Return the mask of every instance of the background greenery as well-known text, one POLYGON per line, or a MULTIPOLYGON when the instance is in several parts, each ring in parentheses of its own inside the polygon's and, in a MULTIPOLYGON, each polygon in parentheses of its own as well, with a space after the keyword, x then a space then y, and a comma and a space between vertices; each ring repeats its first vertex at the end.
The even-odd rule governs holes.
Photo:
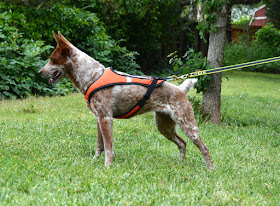
MULTIPOLYGON (((24 98, 31 95, 65 95, 76 90, 68 80, 64 80, 55 86, 47 84, 47 80, 40 77, 36 72, 46 63, 51 52, 56 44, 50 31, 59 31, 63 34, 75 45, 105 65, 128 73, 167 76, 174 74, 178 75, 199 69, 209 69, 206 59, 195 49, 198 43, 195 39, 196 30, 192 12, 197 5, 189 5, 184 0, 143 0, 139 1, 131 0, 62 0, 58 1, 50 0, 4 0, 0 4, 0 99, 11 98, 24 98)), ((274 24, 260 29, 252 42, 248 43, 246 38, 238 44, 232 42, 227 45, 225 53, 224 64, 228 65, 276 56, 280 56, 278 21, 275 9, 271 6, 269 12, 274 24)), ((251 67, 249 71, 280 73, 280 63, 274 63, 263 66, 251 67)), ((210 77, 204 76, 199 78, 198 93, 206 87, 206 80, 210 77)), ((241 26, 248 26, 248 18, 244 17, 235 22, 241 26)), ((269 0, 268 5, 274 5, 275 1, 269 0)))
POLYGON ((75 89, 66 81, 55 87, 49 86, 47 87, 45 82, 38 76, 37 71, 47 62, 45 61, 54 47, 46 45, 42 40, 51 45, 56 44, 51 34, 51 30, 60 31, 75 45, 102 63, 106 66, 111 66, 122 71, 129 71, 133 73, 141 73, 136 70, 140 67, 135 61, 136 52, 127 51, 126 47, 122 47, 106 33, 106 29, 95 14, 89 12, 78 8, 72 8, 57 4, 50 7, 38 8, 13 5, 6 5, 0 2, 1 24, 0 37, 3 41, 1 43, 1 55, 0 86, 1 90, 0 99, 17 97, 20 98, 33 94, 50 94, 48 95, 58 94, 62 95, 70 92, 75 89))
MULTIPOLYGON (((241 41, 237 43, 234 42, 228 43, 225 49, 224 60, 225 67, 227 65, 232 65, 240 63, 263 59, 280 56, 280 30, 269 26, 265 26, 258 30, 253 41, 248 43, 247 34, 245 34, 241 37, 241 41)), ((280 62, 265 64, 247 68, 242 70, 258 72, 276 73, 280 73, 280 62)))
POLYGON ((190 13, 190 7, 184 7, 184 0, 142 0, 140 1, 130 0, 124 1, 97 1, 96 6, 86 8, 96 13, 102 22, 104 22, 108 32, 115 39, 120 39, 124 40, 121 44, 125 46, 130 50, 136 50, 140 54, 136 61, 141 65, 142 71, 148 72, 159 70, 167 67, 168 63, 166 58, 168 54, 176 50, 177 50, 182 54, 189 48, 195 46, 194 37, 194 31, 191 30, 191 25, 195 22, 188 16, 190 13))
MULTIPOLYGON (((160 135, 155 126, 152 113, 138 116, 129 120, 114 120, 114 144, 116 157, 111 168, 104 167, 104 154, 97 160, 93 160, 97 134, 95 118, 87 108, 82 95, 74 94, 63 97, 30 97, 24 100, 4 100, 0 102, 0 205, 236 205, 279 205, 279 176, 280 122, 278 110, 280 106, 280 82, 279 75, 242 72, 226 73, 230 80, 223 78, 222 93, 222 122, 219 126, 199 121, 199 114, 196 115, 202 139, 209 148, 215 169, 211 171, 207 170, 203 159, 198 149, 180 132, 187 141, 186 160, 182 162, 178 161, 179 155, 177 146, 160 135)), ((201 95, 196 94, 193 89, 189 94, 193 98, 201 99, 201 95)))

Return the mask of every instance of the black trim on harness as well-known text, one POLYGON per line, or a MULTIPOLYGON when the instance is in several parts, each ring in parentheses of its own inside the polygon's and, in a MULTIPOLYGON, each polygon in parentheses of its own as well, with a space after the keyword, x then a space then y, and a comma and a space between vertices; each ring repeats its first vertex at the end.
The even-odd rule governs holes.
POLYGON ((101 75, 89 86, 85 94, 85 98, 87 102, 89 107, 90 107, 90 103, 91 99, 95 92, 96 92, 103 88, 116 85, 139 85, 147 87, 147 90, 145 94, 142 99, 139 100, 134 107, 124 114, 116 116, 113 117, 116 118, 125 119, 132 116, 140 110, 144 106, 146 102, 150 97, 155 87, 162 85, 166 80, 165 78, 146 76, 131 75, 127 74, 122 74, 115 72, 112 68, 108 68, 106 71, 106 75, 101 79, 102 77, 105 73, 105 69, 103 70, 101 75), (121 78, 114 76, 116 75, 121 76, 126 78, 121 78), (110 71, 114 73, 112 76, 110 73, 110 71), (132 79, 128 79, 129 76, 132 79))
MULTIPOLYGON (((133 82, 126 82, 120 83, 122 82, 115 82, 117 83, 106 84, 102 86, 97 88, 90 93, 88 99, 88 104, 89 104, 94 93, 106 87, 117 85, 139 85, 147 87, 149 87, 150 86, 145 84, 133 82)), ((157 80, 155 87, 162 85, 165 80, 166 82, 166 78, 156 77, 150 77, 152 76, 145 77, 138 75, 122 74, 115 72, 110 66, 109 68, 110 70, 116 74, 121 76, 135 78, 143 79, 147 79, 156 78, 158 80, 163 80, 163 82, 157 85, 157 80)), ((101 78, 104 73, 105 70, 103 70, 101 75, 91 84, 90 85, 86 91, 85 94, 87 94, 88 89, 96 82, 101 78)))

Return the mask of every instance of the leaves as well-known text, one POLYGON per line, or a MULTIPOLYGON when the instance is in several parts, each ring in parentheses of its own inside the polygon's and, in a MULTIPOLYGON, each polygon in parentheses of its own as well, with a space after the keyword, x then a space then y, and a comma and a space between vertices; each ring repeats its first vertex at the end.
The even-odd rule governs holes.
POLYGON ((22 33, 19 33, 16 27, 12 26, 12 22, 11 13, 5 12, 0 13, 0 25, 4 25, 0 30, 0 38, 2 38, 0 45, 0 91, 1 89, 0 99, 9 98, 22 98, 30 95, 35 92, 40 93, 38 89, 38 85, 44 85, 43 81, 40 82, 41 79, 38 74, 38 68, 42 67, 44 62, 42 60, 38 55, 50 48, 50 46, 43 46, 44 42, 40 41, 35 41, 22 38, 22 33))
MULTIPOLYGON (((186 74, 194 71, 201 70, 207 70, 212 68, 208 65, 206 57, 203 57, 201 53, 195 53, 194 49, 190 49, 181 57, 178 56, 178 52, 174 52, 168 55, 169 59, 170 58, 169 62, 173 67, 174 72, 179 75, 186 74)), ((198 93, 202 92, 206 87, 207 89, 207 85, 206 81, 210 79, 209 75, 198 76, 198 81, 195 86, 195 89, 196 87, 198 93)))
MULTIPOLYGON (((258 60, 279 56, 280 54, 280 30, 269 26, 265 26, 259 30, 256 34, 255 38, 250 45, 242 38, 238 44, 234 43, 227 44, 225 48, 224 63, 226 65, 231 65, 258 60)), ((276 73, 280 72, 279 62, 272 63, 266 64, 250 67, 246 70, 253 71, 267 72, 276 73)))
POLYGON ((189 15, 181 16, 183 11, 187 8, 182 6, 182 0, 156 0, 142 0, 140 1, 130 0, 124 1, 97 1, 97 6, 90 11, 96 12, 102 22, 104 22, 107 29, 114 39, 126 39, 120 44, 131 50, 135 50, 141 55, 137 56, 137 61, 141 66, 141 70, 146 72, 149 74, 159 72, 164 68, 168 67, 166 59, 167 54, 177 49, 180 50, 193 45, 193 33, 190 29, 191 20, 189 19, 189 15), (181 40, 181 45, 176 43, 181 40))
POLYGON ((209 32, 210 30, 211 29, 215 29, 217 28, 210 28, 210 24, 216 21, 215 11, 217 11, 221 9, 226 3, 226 0, 200 0, 197 2, 197 6, 201 5, 202 7, 202 14, 201 19, 199 19, 198 25, 195 27, 199 30, 199 34, 202 39, 206 42, 204 35, 205 32, 209 32))
POLYGON ((109 36, 103 24, 95 14, 82 9, 63 6, 58 3, 41 8, 19 6, 14 4, 6 5, 0 2, 0 85, 1 92, 0 99, 13 97, 23 98, 32 94, 47 95, 64 95, 77 90, 66 80, 56 85, 47 85, 45 80, 38 75, 38 71, 46 62, 42 59, 48 59, 53 47, 55 44, 50 30, 60 31, 75 45, 102 63, 106 66, 111 66, 119 70, 126 72, 131 71, 134 73, 140 73, 135 70, 140 66, 135 62, 138 52, 131 52, 125 47, 121 47, 119 42, 116 41, 109 36))

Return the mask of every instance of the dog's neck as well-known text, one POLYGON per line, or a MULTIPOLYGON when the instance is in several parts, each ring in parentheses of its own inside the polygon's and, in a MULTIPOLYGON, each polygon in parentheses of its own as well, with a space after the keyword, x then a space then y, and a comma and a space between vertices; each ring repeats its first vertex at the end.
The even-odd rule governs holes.
POLYGON ((73 46, 72 50, 71 55, 65 65, 67 75, 75 86, 79 89, 81 93, 85 94, 85 93, 88 88, 102 73, 105 67, 97 61, 83 52, 77 48, 73 46))

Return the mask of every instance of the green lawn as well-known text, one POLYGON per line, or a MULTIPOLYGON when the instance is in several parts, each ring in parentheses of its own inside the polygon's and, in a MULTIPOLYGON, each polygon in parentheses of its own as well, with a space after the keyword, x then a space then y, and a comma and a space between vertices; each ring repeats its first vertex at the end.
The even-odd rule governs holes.
MULTIPOLYGON (((196 147, 188 139, 187 144, 186 160, 182 162, 178 161, 179 153, 177 147, 160 135, 155 126, 152 112, 127 120, 114 120, 114 142, 116 158, 110 168, 104 167, 104 155, 97 160, 93 160, 96 142, 96 124, 94 116, 89 111, 81 94, 75 94, 64 97, 42 98, 31 97, 24 100, 0 101, 0 205, 183 205, 280 205, 280 147, 280 75, 234 72, 225 74, 229 79, 223 78, 222 95, 222 107, 221 111, 223 122, 220 126, 199 122, 200 132, 203 140, 209 149, 215 169, 211 171, 207 170, 202 156, 196 147)), ((190 96, 200 99, 201 95, 191 91, 190 96)))

